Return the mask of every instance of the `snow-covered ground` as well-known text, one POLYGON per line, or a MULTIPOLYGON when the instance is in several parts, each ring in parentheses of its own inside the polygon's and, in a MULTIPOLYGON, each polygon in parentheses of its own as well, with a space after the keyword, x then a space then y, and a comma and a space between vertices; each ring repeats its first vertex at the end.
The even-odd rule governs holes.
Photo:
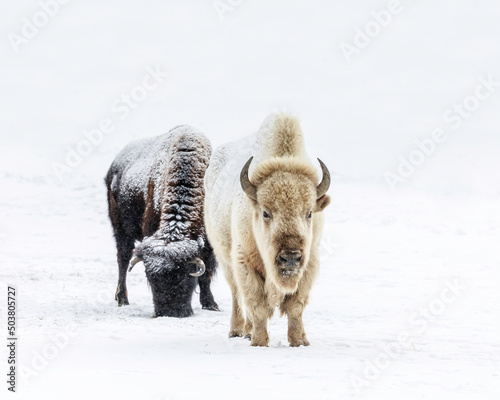
MULTIPOLYGON (((3 33, 1 86, 0 215, 1 293, 0 313, 2 377, 7 378, 6 301, 8 285, 16 287, 18 300, 18 398, 125 399, 231 399, 235 398, 334 399, 498 398, 500 391, 500 251, 500 156, 500 52, 500 4, 492 0, 475 3, 453 0, 327 2, 246 1, 144 2, 125 0, 67 2, 44 20, 39 2, 25 0, 6 4, 0 18, 3 33), (247 339, 228 339, 231 294, 220 272, 212 288, 222 312, 202 311, 196 296, 193 302, 195 316, 186 319, 152 318, 153 306, 141 263, 128 276, 130 306, 118 308, 114 300, 117 272, 114 243, 107 215, 103 178, 115 154, 131 139, 159 134, 183 122, 205 131, 215 146, 255 131, 269 111, 286 108, 300 117, 311 156, 322 158, 334 174, 323 242, 321 272, 303 317, 311 347, 288 348, 285 320, 275 317, 270 323, 270 348, 251 348, 247 339), (25 18, 41 25, 32 37, 22 40, 15 36, 28 32, 25 18), (367 29, 372 37, 358 33, 367 29)), ((7 382, 0 389, 6 398, 7 382)))

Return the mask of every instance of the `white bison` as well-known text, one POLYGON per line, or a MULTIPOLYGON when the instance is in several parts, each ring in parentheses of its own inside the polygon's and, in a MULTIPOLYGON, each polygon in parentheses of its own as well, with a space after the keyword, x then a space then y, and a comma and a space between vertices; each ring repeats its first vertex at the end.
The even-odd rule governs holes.
POLYGON ((273 114, 266 119, 257 133, 243 140, 227 144, 218 148, 213 155, 205 177, 205 223, 208 237, 213 246, 216 257, 231 288, 233 304, 229 337, 243 336, 250 337, 252 346, 267 346, 269 342, 267 330, 267 321, 273 314, 276 307, 288 317, 288 339, 291 346, 309 345, 303 326, 302 317, 319 264, 318 250, 323 226, 323 210, 331 201, 326 193, 330 184, 330 174, 325 165, 319 160, 323 174, 320 182, 314 166, 307 157, 301 130, 297 119, 287 114, 273 114))

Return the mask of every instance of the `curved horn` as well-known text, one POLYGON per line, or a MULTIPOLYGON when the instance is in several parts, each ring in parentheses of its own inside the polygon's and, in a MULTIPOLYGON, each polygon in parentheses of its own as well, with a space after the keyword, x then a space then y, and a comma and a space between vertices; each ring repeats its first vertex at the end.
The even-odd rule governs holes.
POLYGON ((189 262, 192 264, 193 264, 197 265, 199 269, 198 270, 197 272, 191 273, 189 275, 194 277, 198 277, 204 274, 206 269, 204 262, 199 258, 195 258, 189 262))
POLYGON ((257 197, 256 193, 257 189, 256 186, 251 183, 249 179, 248 174, 249 167, 253 159, 253 157, 251 157, 246 163, 242 169, 240 176, 240 180, 241 186, 243 190, 249 197, 255 201, 257 201, 257 197))
POLYGON ((128 271, 130 272, 136 264, 142 261, 142 259, 140 257, 136 256, 134 256, 130 262, 130 265, 128 271))
POLYGON ((317 187, 317 197, 318 199, 322 197, 328 191, 330 184, 331 180, 330 173, 328 169, 324 163, 318 158, 322 171, 323 176, 322 180, 317 187))

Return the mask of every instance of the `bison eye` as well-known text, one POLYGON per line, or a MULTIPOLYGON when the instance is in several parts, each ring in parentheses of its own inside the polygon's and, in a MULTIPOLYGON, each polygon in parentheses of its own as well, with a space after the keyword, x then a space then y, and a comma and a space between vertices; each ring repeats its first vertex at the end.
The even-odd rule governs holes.
POLYGON ((312 211, 310 211, 307 216, 307 220, 308 219, 312 218, 312 211))
POLYGON ((271 217, 265 210, 263 213, 263 217, 266 219, 270 219, 271 217))

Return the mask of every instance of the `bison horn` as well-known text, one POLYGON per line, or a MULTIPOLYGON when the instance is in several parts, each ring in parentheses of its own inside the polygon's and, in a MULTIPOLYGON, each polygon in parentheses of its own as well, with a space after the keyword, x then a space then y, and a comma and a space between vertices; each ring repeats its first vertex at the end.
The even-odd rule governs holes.
POLYGON ((197 265, 199 269, 198 270, 197 272, 191 273, 189 275, 194 277, 198 277, 204 274, 206 269, 204 262, 199 258, 195 258, 189 262, 192 264, 193 264, 197 265))
POLYGON ((324 163, 318 158, 318 160, 320 164, 322 170, 323 176, 322 180, 317 187, 317 197, 318 199, 322 197, 328 191, 330 184, 331 180, 330 173, 328 169, 324 163))
POLYGON ((253 157, 251 157, 246 163, 243 168, 240 175, 240 180, 241 186, 243 190, 249 197, 255 201, 257 201, 257 196, 256 194, 257 190, 256 186, 251 183, 249 179, 248 173, 249 167, 253 159, 253 157))
POLYGON ((142 261, 142 259, 137 256, 134 256, 130 262, 130 265, 128 271, 130 272, 136 264, 142 261))

